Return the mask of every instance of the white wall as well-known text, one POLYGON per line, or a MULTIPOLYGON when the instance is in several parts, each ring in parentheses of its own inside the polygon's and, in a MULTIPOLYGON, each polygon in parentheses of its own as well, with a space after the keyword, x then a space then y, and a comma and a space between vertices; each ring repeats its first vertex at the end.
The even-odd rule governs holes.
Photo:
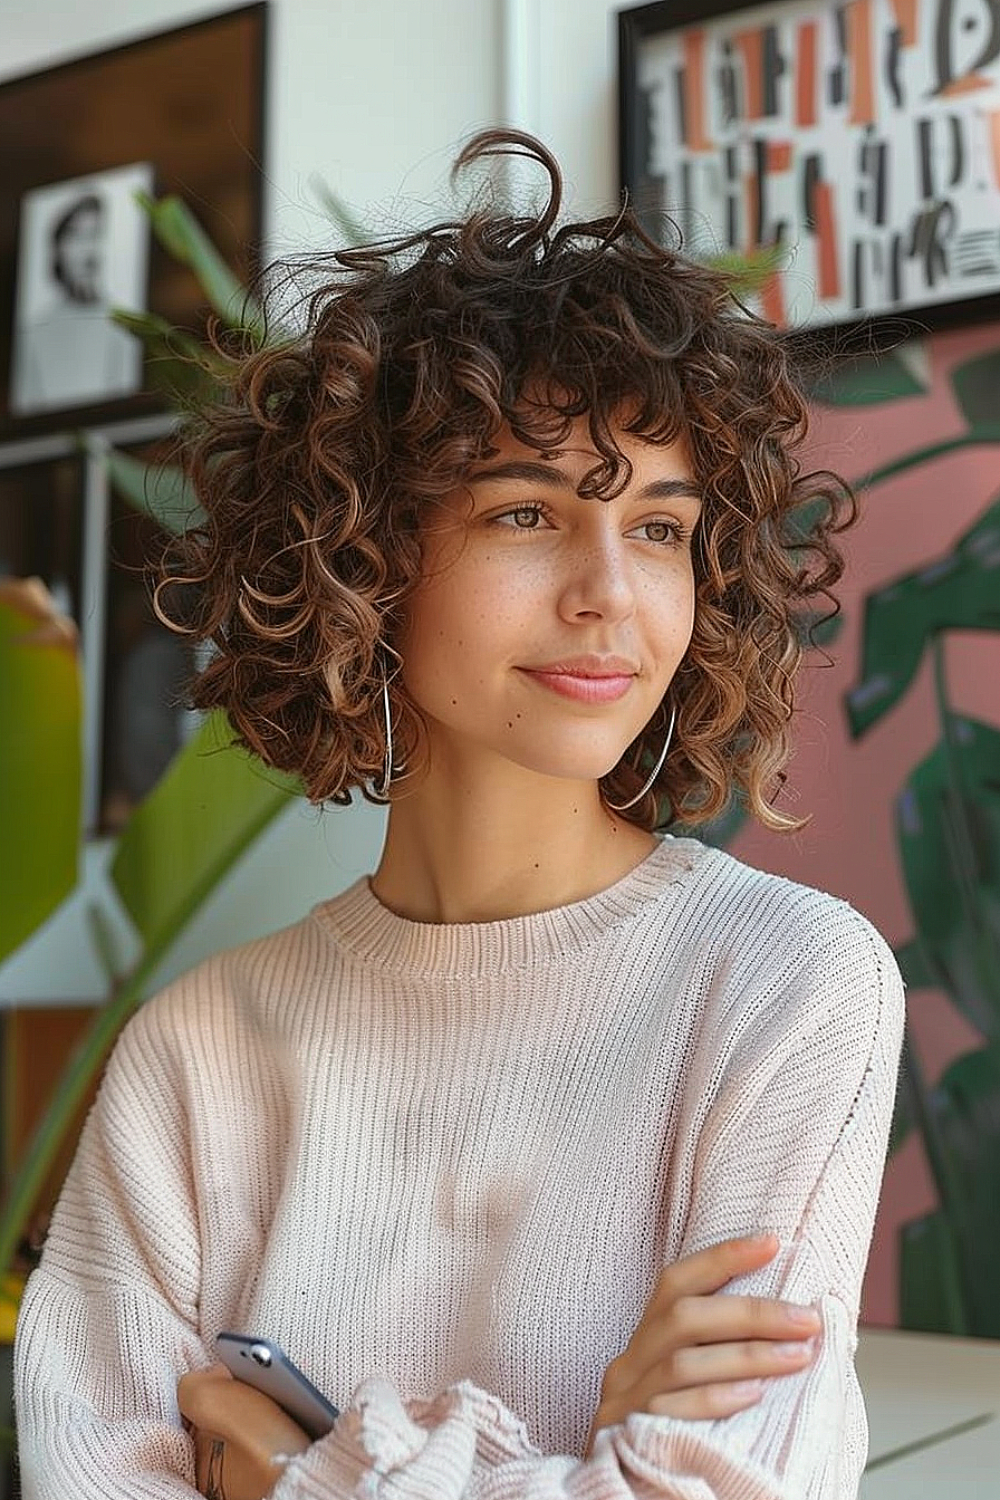
MULTIPOLYGON (((563 163, 572 206, 583 212, 605 210, 616 201, 614 9, 603 0, 348 0, 270 0, 265 256, 282 255, 307 248, 330 231, 310 192, 309 178, 317 173, 370 224, 390 228, 426 220, 448 206, 447 172, 459 142, 472 130, 507 117, 542 135, 563 163)), ((191 926, 158 978, 163 981, 211 951, 294 920, 316 901, 334 893, 377 862, 384 827, 381 811, 365 806, 319 814, 307 807, 293 808, 260 840, 191 926)), ((171 0, 42 0, 8 9, 4 13, 0 79, 31 71, 232 8, 171 0)), ((86 850, 83 882, 75 895, 0 971, 0 1004, 98 999, 105 993, 86 933, 85 905, 96 896, 115 909, 103 877, 108 848, 97 843, 86 850)))

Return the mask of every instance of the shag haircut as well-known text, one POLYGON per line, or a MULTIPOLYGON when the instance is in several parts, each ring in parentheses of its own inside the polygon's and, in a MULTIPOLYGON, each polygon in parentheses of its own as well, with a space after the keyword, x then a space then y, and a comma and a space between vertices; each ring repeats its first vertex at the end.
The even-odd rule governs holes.
MULTIPOLYGON (((320 285, 307 297, 304 331, 256 349, 221 347, 229 365, 224 398, 198 415, 186 441, 186 466, 207 518, 180 538, 162 565, 157 598, 161 618, 215 648, 191 690, 195 707, 226 710, 239 740, 272 767, 299 775, 311 800, 350 804, 353 788, 374 801, 386 754, 382 681, 389 678, 395 767, 417 768, 427 748, 419 711, 403 687, 395 648, 409 595, 421 578, 421 525, 494 448, 501 426, 544 456, 560 449, 574 417, 586 417, 599 460, 578 488, 583 502, 613 498, 630 482, 630 466, 615 443, 621 428, 660 445, 683 439, 705 504, 694 543, 695 607, 693 638, 670 688, 678 716, 672 748, 653 790, 623 816, 645 829, 713 819, 736 797, 767 827, 790 830, 803 822, 772 807, 788 757, 794 678, 815 608, 843 572, 834 536, 854 519, 857 504, 846 482, 825 470, 804 474, 793 452, 807 433, 807 408, 780 331, 742 306, 724 275, 650 239, 634 211, 557 226, 562 194, 559 165, 538 140, 508 129, 475 136, 457 158, 452 174, 491 155, 527 155, 549 174, 549 199, 537 217, 484 206, 415 234, 319 257, 320 285)), ((661 750, 666 720, 664 705, 600 786, 608 801, 623 802, 637 791, 661 750)))

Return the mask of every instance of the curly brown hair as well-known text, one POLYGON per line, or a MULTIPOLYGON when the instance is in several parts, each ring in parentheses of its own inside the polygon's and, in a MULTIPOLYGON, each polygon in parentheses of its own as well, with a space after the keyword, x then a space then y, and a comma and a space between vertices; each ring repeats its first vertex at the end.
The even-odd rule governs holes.
MULTIPOLYGON (((652 790, 625 815, 644 829, 713 819, 735 795, 766 825, 787 830, 802 824, 771 806, 788 756, 794 678, 817 594, 827 599, 843 568, 833 537, 855 518, 856 502, 846 482, 826 470, 803 474, 793 451, 807 434, 807 406, 783 334, 742 306, 725 276, 650 238, 632 210, 558 227, 562 184, 556 160, 534 137, 509 130, 481 132, 460 153, 453 172, 492 154, 525 153, 548 171, 549 199, 535 216, 477 204, 465 217, 401 238, 312 258, 321 282, 303 301, 303 330, 250 350, 213 335, 229 366, 224 398, 196 416, 185 441, 186 466, 207 518, 178 540, 162 566, 157 609, 168 623, 215 646, 192 689, 196 707, 226 709, 239 740, 271 766, 300 775, 310 799, 349 803, 354 788, 371 798, 385 759, 383 680, 389 675, 396 764, 418 765, 423 744, 421 716, 395 672, 394 641, 421 570, 421 528, 433 507, 460 488, 474 464, 491 456, 502 425, 544 455, 559 448, 574 418, 586 416, 599 460, 578 488, 582 497, 611 498, 629 483, 630 466, 615 442, 621 428, 659 444, 682 439, 705 501, 694 553, 696 601, 692 642, 670 688, 678 719, 672 750, 652 790), (189 585, 196 605, 168 603, 163 589, 189 585)), ((601 784, 609 802, 634 796, 663 741, 660 713, 601 784)))

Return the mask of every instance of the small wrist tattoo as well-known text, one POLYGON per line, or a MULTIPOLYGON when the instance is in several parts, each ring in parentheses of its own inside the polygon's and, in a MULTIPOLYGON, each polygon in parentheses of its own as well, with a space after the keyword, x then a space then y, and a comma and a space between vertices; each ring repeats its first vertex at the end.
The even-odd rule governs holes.
POLYGON ((209 1459, 208 1469, 206 1479, 205 1500, 226 1500, 223 1484, 223 1464, 225 1448, 225 1442, 220 1439, 213 1439, 209 1459))

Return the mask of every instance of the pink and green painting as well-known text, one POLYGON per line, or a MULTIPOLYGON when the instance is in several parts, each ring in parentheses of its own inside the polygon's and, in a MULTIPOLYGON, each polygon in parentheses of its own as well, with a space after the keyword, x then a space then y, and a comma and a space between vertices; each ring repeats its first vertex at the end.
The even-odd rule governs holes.
POLYGON ((861 499, 861 521, 844 539, 848 564, 835 640, 807 655, 794 758, 779 806, 812 820, 799 834, 777 835, 741 822, 726 842, 738 858, 845 897, 870 919, 892 944, 907 984, 907 1036, 892 1140, 867 1280, 862 1319, 871 1324, 1000 1338, 1000 1285, 995 1266, 1000 1237, 1000 638, 1000 326, 982 326, 915 339, 828 380, 815 394, 809 466, 834 468, 853 481, 861 499))

